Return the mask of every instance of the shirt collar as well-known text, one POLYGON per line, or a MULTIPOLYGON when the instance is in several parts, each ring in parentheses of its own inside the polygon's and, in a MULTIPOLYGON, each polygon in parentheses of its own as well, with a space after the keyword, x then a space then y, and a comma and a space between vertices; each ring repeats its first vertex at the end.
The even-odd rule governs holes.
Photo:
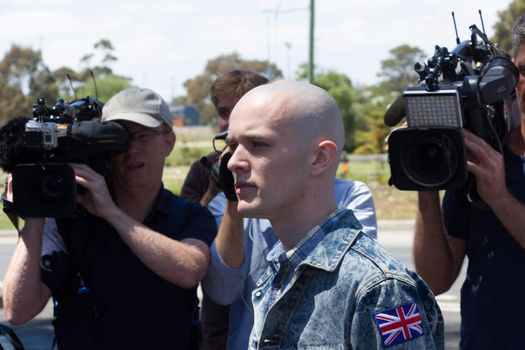
POLYGON ((308 232, 306 236, 301 239, 294 247, 287 251, 286 251, 284 246, 280 240, 276 243, 267 256, 268 263, 275 273, 284 266, 290 264, 292 268, 297 267, 319 243, 325 237, 326 233, 322 228, 325 223, 329 222, 337 215, 339 211, 336 211, 328 216, 321 224, 317 225, 308 232))
POLYGON ((320 224, 311 229, 305 237, 292 249, 286 251, 281 241, 276 243, 267 256, 268 263, 274 272, 276 272, 285 265, 290 264, 295 269, 299 264, 304 263, 326 270, 331 270, 335 269, 343 255, 355 241, 362 230, 362 227, 350 209, 340 209, 331 214, 320 224), (319 250, 330 250, 331 254, 315 254, 319 250))
POLYGON ((168 215, 171 209, 171 207, 169 204, 170 197, 167 190, 166 191, 164 187, 162 182, 152 206, 149 212, 144 221, 145 222, 159 214, 164 215, 168 215))

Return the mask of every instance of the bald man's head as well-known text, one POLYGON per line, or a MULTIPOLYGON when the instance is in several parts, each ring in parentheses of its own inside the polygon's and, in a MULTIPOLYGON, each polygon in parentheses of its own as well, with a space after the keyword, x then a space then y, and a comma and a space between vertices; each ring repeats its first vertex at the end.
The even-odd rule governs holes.
POLYGON ((274 223, 285 222, 303 212, 317 213, 320 207, 324 208, 323 215, 336 209, 333 193, 333 184, 344 141, 344 129, 339 109, 333 98, 324 90, 308 83, 292 81, 280 81, 258 87, 245 94, 236 105, 230 117, 228 141, 233 153, 227 165, 234 175, 236 193, 239 199, 238 206, 239 213, 246 216, 268 218, 274 223))
POLYGON ((266 110, 265 117, 272 118, 274 123, 293 123, 295 132, 296 141, 305 145, 318 143, 324 140, 329 140, 335 143, 339 154, 342 150, 345 142, 344 128, 340 111, 336 102, 328 92, 321 88, 308 83, 288 80, 281 80, 272 83, 260 86, 250 91, 241 99, 236 107, 240 113, 235 113, 233 117, 243 118, 242 110, 246 107, 255 108, 262 108, 266 110))

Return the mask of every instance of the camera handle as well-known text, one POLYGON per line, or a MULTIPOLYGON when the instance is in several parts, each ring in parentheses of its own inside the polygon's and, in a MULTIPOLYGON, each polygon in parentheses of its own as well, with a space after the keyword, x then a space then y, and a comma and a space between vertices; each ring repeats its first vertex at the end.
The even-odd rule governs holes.
POLYGON ((2 204, 3 202, 3 211, 9 219, 17 231, 20 236, 19 222, 19 218, 18 216, 14 211, 14 207, 13 202, 9 201, 7 197, 7 189, 8 181, 6 177, 6 180, 5 189, 1 196, 2 204))
POLYGON ((465 185, 466 190, 467 198, 470 204, 481 210, 487 211, 491 209, 490 208, 480 196, 477 190, 477 182, 475 176, 469 173, 467 181, 465 185))

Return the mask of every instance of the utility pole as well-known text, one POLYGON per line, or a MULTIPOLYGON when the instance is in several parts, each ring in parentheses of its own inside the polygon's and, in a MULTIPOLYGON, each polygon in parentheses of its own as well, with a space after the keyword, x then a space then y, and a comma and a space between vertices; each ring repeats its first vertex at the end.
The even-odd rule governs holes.
POLYGON ((313 84, 314 82, 314 34, 315 12, 315 0, 310 0, 310 15, 309 38, 309 51, 308 74, 308 81, 313 84))
POLYGON ((270 16, 274 11, 273 9, 270 9, 266 10, 261 11, 266 14, 266 26, 267 46, 267 64, 266 69, 267 67, 267 73, 268 77, 270 77, 271 67, 270 69, 271 61, 271 39, 270 20, 270 16))
POLYGON ((288 79, 292 79, 291 66, 291 55, 290 53, 292 44, 288 41, 287 41, 284 43, 287 49, 287 77, 288 79))

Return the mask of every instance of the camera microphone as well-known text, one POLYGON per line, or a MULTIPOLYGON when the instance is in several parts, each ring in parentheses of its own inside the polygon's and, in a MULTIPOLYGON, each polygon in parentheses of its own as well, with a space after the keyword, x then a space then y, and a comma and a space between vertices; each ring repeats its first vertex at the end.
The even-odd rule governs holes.
POLYGON ((393 127, 397 125, 405 116, 405 112, 403 99, 403 95, 399 95, 394 101, 387 109, 384 116, 384 123, 388 126, 393 127))
POLYGON ((33 163, 43 158, 44 154, 42 150, 29 149, 24 141, 25 130, 25 126, 29 119, 25 117, 18 117, 8 121, 5 125, 0 128, 0 167, 6 172, 11 173, 18 164, 25 163, 33 163))

